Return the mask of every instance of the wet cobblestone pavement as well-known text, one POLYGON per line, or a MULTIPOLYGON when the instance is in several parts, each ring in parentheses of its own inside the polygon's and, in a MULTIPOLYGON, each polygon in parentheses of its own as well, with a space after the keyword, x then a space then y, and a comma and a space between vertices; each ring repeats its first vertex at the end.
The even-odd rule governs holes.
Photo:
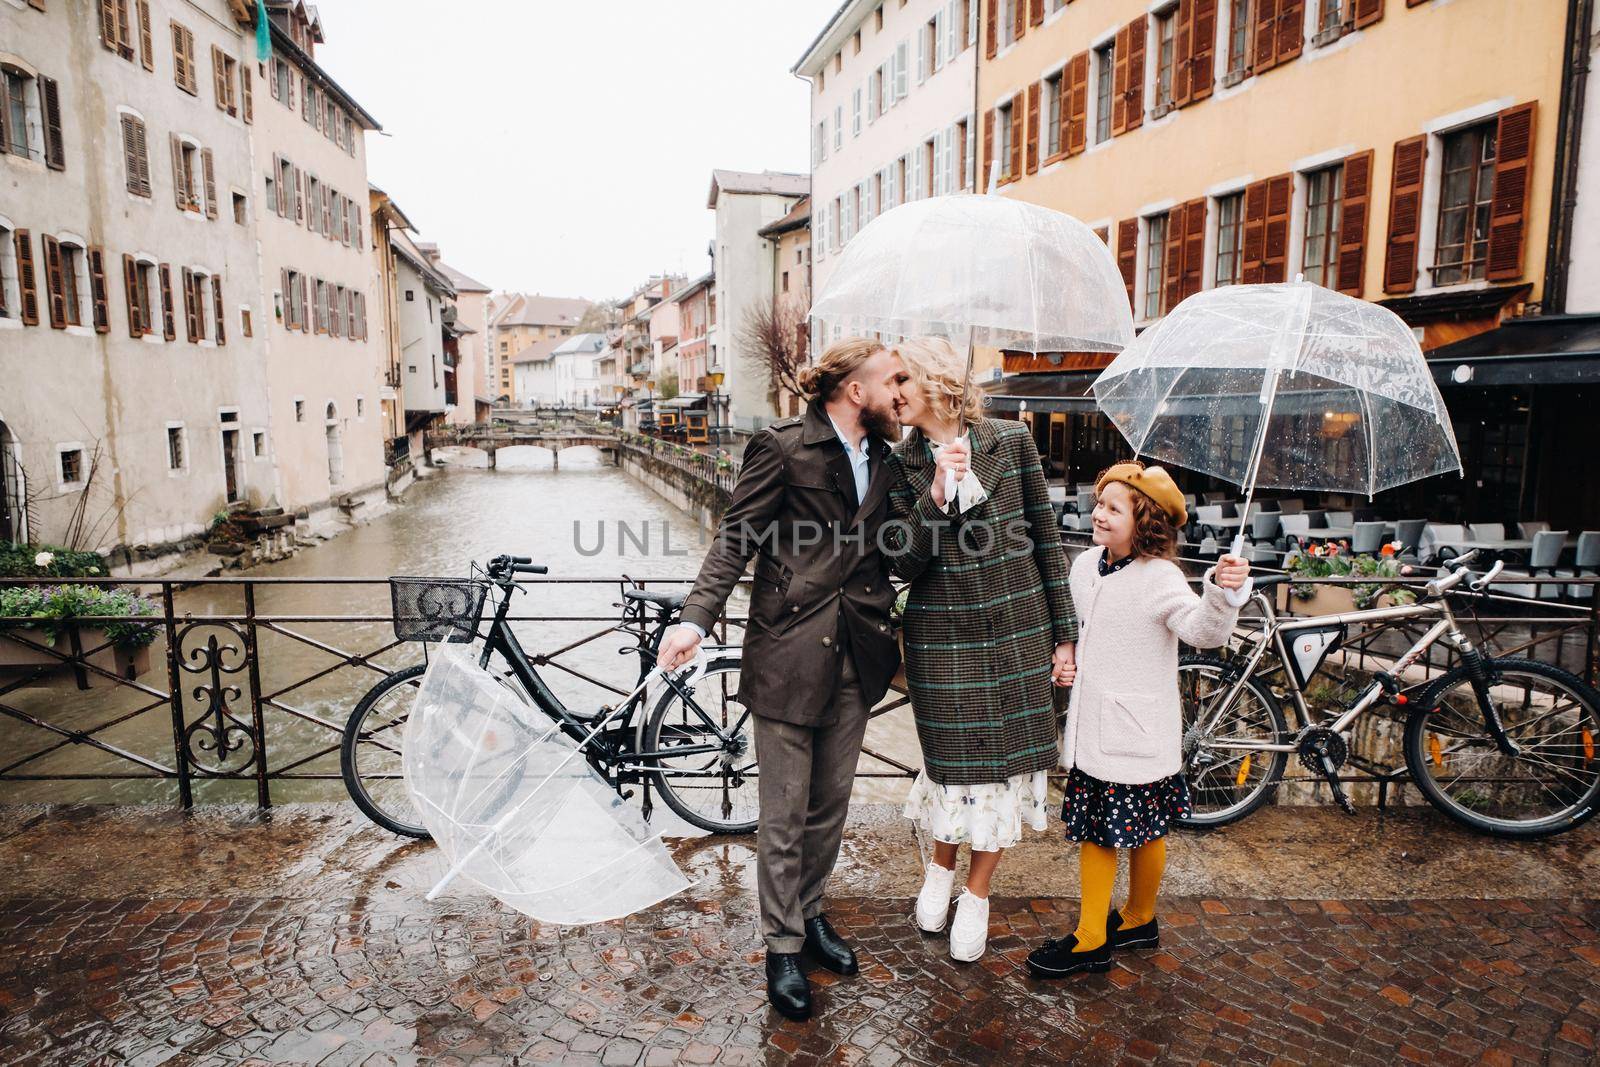
MULTIPOLYGON (((361 892, 301 894, 310 876, 285 877, 283 895, 195 874, 192 894, 146 895, 126 890, 172 869, 174 858, 151 859, 148 879, 124 862, 106 875, 115 897, 88 883, 0 899, 0 1063, 259 1063, 944 1064, 1209 1062, 1222 1063, 1594 1063, 1600 1031, 1600 904, 1594 891, 1547 899, 1276 899, 1188 894, 1162 900, 1163 946, 1121 955, 1111 972, 1047 984, 1027 978, 1021 961, 1039 938, 1071 929, 1074 899, 995 896, 989 956, 972 966, 949 961, 943 938, 923 936, 909 923, 910 893, 873 891, 861 872, 842 879, 850 892, 833 898, 829 914, 862 955, 863 974, 848 981, 815 971, 819 1016, 806 1025, 783 1021, 766 1007, 753 897, 736 868, 719 881, 708 868, 696 890, 625 921, 575 931, 541 925, 468 893, 426 905, 393 863, 361 892)), ((170 822, 177 865, 219 846, 247 859, 251 829, 222 844, 176 819, 170 822)), ((39 890, 40 874, 13 866, 0 885, 39 890)), ((0 864, 38 855, 15 853, 16 830, 0 848, 0 864)), ((1577 845, 1579 857, 1593 858, 1593 835, 1577 845)))

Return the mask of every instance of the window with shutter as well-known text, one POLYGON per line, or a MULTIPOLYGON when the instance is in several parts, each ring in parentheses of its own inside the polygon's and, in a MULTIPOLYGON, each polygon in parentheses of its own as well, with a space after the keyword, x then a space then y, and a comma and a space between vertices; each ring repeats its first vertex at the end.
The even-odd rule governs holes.
POLYGON ((40 74, 37 78, 44 122, 44 153, 47 166, 52 170, 65 170, 63 127, 58 84, 56 79, 40 74))
POLYGON ((999 0, 986 0, 985 21, 985 57, 991 59, 997 55, 999 40, 998 42, 999 21, 998 16, 999 0))
POLYGON ((984 116, 983 131, 982 172, 979 180, 983 183, 983 189, 987 190, 990 175, 995 158, 994 143, 996 120, 996 109, 989 109, 984 116))
POLYGON ((174 20, 171 23, 174 54, 174 70, 175 82, 179 88, 191 95, 198 95, 198 82, 196 58, 194 52, 195 43, 192 32, 186 27, 174 20))
POLYGON ((1174 74, 1177 58, 1177 33, 1178 9, 1172 8, 1152 15, 1155 34, 1154 49, 1155 75, 1151 117, 1158 118, 1166 114, 1174 105, 1175 79, 1174 74))
POLYGON ((1025 100, 1023 92, 1018 92, 1011 101, 1008 111, 1006 176, 1008 180, 1016 180, 1022 176, 1024 157, 1024 132, 1025 100))
POLYGON ((1180 282, 1176 300, 1172 305, 1199 292, 1203 286, 1207 221, 1206 216, 1207 202, 1205 198, 1200 198, 1184 204, 1181 210, 1183 222, 1181 233, 1175 231, 1172 240, 1181 240, 1183 248, 1180 282))
POLYGON ((1174 13, 1172 76, 1171 107, 1181 108, 1193 100, 1192 66, 1193 51, 1197 42, 1195 25, 1196 5, 1192 0, 1181 0, 1174 13))
POLYGON ((1299 56, 1303 48, 1304 38, 1305 8, 1304 0, 1279 0, 1276 53, 1275 62, 1280 65, 1299 56))
POLYGON ((62 329, 67 325, 67 299, 65 291, 65 274, 59 242, 51 235, 43 235, 42 242, 44 251, 47 297, 51 328, 62 329))
POLYGON ((1166 311, 1165 290, 1165 277, 1168 271, 1176 274, 1179 266, 1168 262, 1168 243, 1167 239, 1169 214, 1163 213, 1144 218, 1145 253, 1141 317, 1148 320, 1159 318, 1166 311))
POLYGON ((219 110, 227 110, 228 104, 228 88, 225 78, 225 71, 221 49, 213 44, 211 51, 213 70, 215 105, 219 110))
POLYGON ((1265 281, 1265 237, 1267 206, 1267 181, 1263 180, 1249 184, 1243 195, 1243 221, 1241 237, 1241 252, 1242 262, 1240 281, 1245 284, 1256 284, 1265 281))
POLYGON ((1489 226, 1486 277, 1492 281, 1514 280, 1522 276, 1528 199, 1531 192, 1530 172, 1536 111, 1536 101, 1503 110, 1498 117, 1497 124, 1493 203, 1489 226))
POLYGON ((331 337, 340 338, 343 332, 344 308, 344 287, 335 285, 330 287, 330 300, 329 333, 331 337))
POLYGON ((120 116, 125 162, 125 178, 127 191, 138 196, 149 197, 153 194, 149 176, 148 152, 144 122, 136 116, 124 113, 120 116))
POLYGON ((1041 85, 1037 81, 1027 88, 1027 105, 1024 134, 1025 142, 1025 167, 1028 174, 1036 173, 1039 165, 1039 130, 1041 85))
POLYGON ((90 283, 92 320, 95 331, 99 333, 106 333, 110 332, 109 309, 109 297, 104 265, 104 255, 103 248, 96 246, 90 246, 85 253, 90 283))
POLYGON ((1286 4, 1288 0, 1253 0, 1255 17, 1253 30, 1254 42, 1251 67, 1253 73, 1259 74, 1271 69, 1277 63, 1278 21, 1279 4, 1286 4))
POLYGON ((247 124, 253 123, 253 83, 250 65, 247 61, 240 67, 241 87, 241 110, 242 120, 247 124))
POLYGON ((1088 75, 1090 54, 1086 51, 1080 53, 1069 62, 1063 74, 1062 111, 1062 151, 1068 155, 1075 155, 1084 151, 1086 145, 1088 93, 1088 75))
POLYGON ((218 217, 219 213, 215 175, 213 150, 209 148, 204 148, 201 153, 205 198, 205 213, 208 218, 214 219, 218 217))
POLYGON ((1382 18, 1384 9, 1384 0, 1347 0, 1352 6, 1353 25, 1357 28, 1361 28, 1376 22, 1382 18))
POLYGON ((19 318, 26 325, 38 325, 40 321, 36 272, 30 230, 20 228, 14 231, 13 238, 16 258, 19 299, 19 318))
POLYGON ((1023 39, 1026 31, 1027 20, 1025 7, 1031 0, 1008 0, 1010 7, 1011 42, 1014 43, 1023 39))
POLYGON ((155 63, 151 17, 149 0, 137 0, 137 10, 139 41, 140 64, 148 71, 154 71, 155 63))
POLYGON ((1395 142, 1391 180, 1391 196, 1386 241, 1383 289, 1385 293, 1407 293, 1415 290, 1421 217, 1421 205, 1427 145, 1427 135, 1421 135, 1395 142))
POLYGON ((1365 240, 1369 222, 1371 174, 1374 153, 1370 150, 1345 158, 1340 215, 1337 272, 1334 286, 1339 292, 1358 297, 1362 295, 1365 266, 1365 240))
POLYGON ((297 320, 303 333, 310 333, 312 329, 309 298, 310 288, 310 282, 308 275, 299 275, 297 320))
POLYGON ((141 338, 148 330, 139 298, 139 269, 133 256, 124 253, 122 261, 129 335, 134 338, 141 338))
POLYGON ((162 263, 159 267, 159 281, 162 304, 163 336, 167 342, 176 339, 175 316, 176 312, 171 280, 170 264, 162 263))
POLYGON ((1264 238, 1263 282, 1284 282, 1287 278, 1290 226, 1293 195, 1293 174, 1285 174, 1267 180, 1266 212, 1264 238))
POLYGON ((1130 304, 1130 308, 1134 306, 1134 288, 1137 262, 1139 227, 1137 218, 1131 218, 1122 221, 1118 226, 1116 255, 1119 272, 1122 277, 1130 304))
POLYGON ((1117 33, 1114 43, 1113 53, 1114 67, 1111 136, 1123 134, 1128 128, 1129 68, 1131 26, 1124 26, 1117 33))
POLYGON ((1310 282, 1332 288, 1336 280, 1340 225, 1341 221, 1339 207, 1342 197, 1343 165, 1338 164, 1305 174, 1305 205, 1300 270, 1310 282))
POLYGON ((179 210, 190 209, 192 197, 191 175, 186 168, 186 147, 179 136, 174 133, 169 135, 172 160, 175 204, 179 210))
POLYGON ((1124 132, 1137 128, 1143 124, 1145 101, 1144 95, 1146 40, 1147 23, 1145 17, 1141 16, 1131 23, 1128 28, 1127 96, 1124 132))
POLYGON ((1095 143, 1102 143, 1113 137, 1115 110, 1115 40, 1094 50, 1096 114, 1095 143))
POLYGON ((189 268, 182 268, 180 278, 184 301, 187 340, 192 343, 198 342, 200 338, 200 330, 197 319, 197 309, 194 297, 194 274, 189 268))
POLYGON ((223 289, 221 276, 214 274, 210 278, 211 283, 215 322, 215 340, 218 346, 226 345, 225 316, 225 310, 223 300, 223 289))
POLYGON ((1184 0, 1193 11, 1190 23, 1189 50, 1187 68, 1187 94, 1179 103, 1180 107, 1212 96, 1216 74, 1215 50, 1217 31, 1217 0, 1184 0))

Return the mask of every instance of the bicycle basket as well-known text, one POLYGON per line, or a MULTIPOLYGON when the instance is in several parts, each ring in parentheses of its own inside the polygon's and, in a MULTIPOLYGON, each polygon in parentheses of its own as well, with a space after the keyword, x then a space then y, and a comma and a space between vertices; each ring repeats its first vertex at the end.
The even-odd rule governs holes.
POLYGON ((471 579, 420 577, 391 577, 393 626, 397 640, 461 643, 473 641, 482 612, 487 590, 487 582, 471 579))

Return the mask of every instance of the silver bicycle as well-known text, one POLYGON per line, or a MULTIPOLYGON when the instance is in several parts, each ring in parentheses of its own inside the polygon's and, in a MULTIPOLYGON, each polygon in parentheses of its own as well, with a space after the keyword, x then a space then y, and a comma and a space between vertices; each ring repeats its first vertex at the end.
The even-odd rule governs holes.
MULTIPOLYGON (((1349 753, 1349 730, 1358 718, 1385 702, 1407 710, 1403 752, 1409 775, 1429 802, 1456 821, 1482 833, 1517 838, 1543 837, 1572 829, 1593 816, 1600 801, 1600 763, 1595 750, 1600 727, 1600 693, 1571 672, 1531 659, 1487 656, 1466 637, 1451 610, 1447 595, 1468 578, 1469 553, 1451 561, 1451 570, 1428 583, 1418 603, 1309 618, 1277 618, 1268 593, 1288 576, 1258 578, 1255 597, 1265 625, 1236 658, 1189 654, 1180 658, 1184 769, 1190 784, 1193 812, 1184 825, 1211 828, 1240 820, 1273 797, 1291 757, 1327 781, 1337 802, 1352 815, 1355 809, 1338 780, 1349 753), (1403 620, 1434 620, 1412 646, 1333 714, 1317 720, 1307 706, 1306 685, 1346 636, 1349 626, 1403 620), (1455 649, 1460 662, 1444 674, 1405 685, 1414 665, 1440 639, 1455 649), (1281 665, 1284 689, 1305 726, 1291 732, 1274 689, 1264 680, 1281 665)), ((1498 564, 1468 586, 1480 594, 1502 570, 1498 564)))

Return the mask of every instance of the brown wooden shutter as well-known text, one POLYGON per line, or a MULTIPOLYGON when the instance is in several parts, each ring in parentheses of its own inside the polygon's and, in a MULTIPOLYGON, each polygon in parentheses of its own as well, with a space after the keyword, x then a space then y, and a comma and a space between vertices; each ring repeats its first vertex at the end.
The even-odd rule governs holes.
POLYGON ((137 166, 137 179, 141 195, 148 197, 152 196, 153 188, 150 170, 150 159, 146 126, 142 120, 134 119, 135 150, 137 166))
POLYGON ((129 332, 130 337, 141 338, 146 331, 138 288, 138 267, 133 255, 123 254, 122 261, 129 332))
POLYGON ((171 280, 170 264, 162 263, 158 267, 160 291, 162 303, 163 336, 168 342, 176 338, 175 318, 175 306, 171 280))
POLYGON ((101 40, 103 47, 114 52, 117 50, 118 34, 118 0, 100 0, 100 28, 101 40))
POLYGON ((1493 200, 1490 218, 1486 276, 1491 281, 1515 280, 1522 275, 1528 201, 1531 189, 1530 176, 1536 113, 1536 101, 1502 110, 1498 118, 1493 200))
POLYGON ((216 323, 216 331, 215 338, 217 345, 222 346, 226 344, 226 337, 225 322, 226 316, 224 306, 222 280, 220 275, 214 273, 211 278, 212 293, 216 323))
POLYGON ((299 280, 301 313, 299 317, 299 322, 302 332, 310 333, 312 327, 311 323, 310 290, 309 280, 307 275, 302 274, 299 280))
POLYGON ((175 84, 182 88, 187 88, 184 70, 184 52, 185 48, 183 28, 173 19, 170 24, 174 58, 174 74, 175 84))
POLYGON ((140 58, 142 66, 148 71, 155 71, 155 62, 149 0, 137 0, 137 11, 140 45, 140 58))
POLYGON ((1344 161, 1338 255, 1335 287, 1339 292, 1358 297, 1362 295, 1365 264, 1365 247, 1370 211, 1371 176, 1374 153, 1370 150, 1347 157, 1344 161))
POLYGON ((213 44, 211 48, 211 55, 213 66, 213 76, 216 107, 220 110, 226 110, 227 104, 227 85, 226 69, 221 49, 213 44))
POLYGON ((19 314, 24 325, 38 325, 40 321, 37 282, 34 254, 29 229, 18 229, 13 232, 18 275, 20 305, 19 314))
POLYGON ((1275 63, 1281 64, 1300 55, 1303 48, 1304 38, 1304 23, 1305 5, 1304 0, 1279 0, 1276 53, 1275 63))
POLYGON ((1010 156, 1007 166, 1006 176, 1013 179, 1021 177, 1024 158, 1024 119, 1026 112, 1025 93, 1019 92, 1012 99, 1010 127, 1010 156))
POLYGON ((1383 288, 1385 293, 1407 293, 1415 290, 1421 218, 1421 203, 1428 136, 1420 135, 1395 142, 1391 180, 1391 193, 1387 231, 1383 288))
POLYGON ((1012 20, 1013 42, 1022 40, 1026 32, 1027 23, 1025 6, 1022 0, 1013 0, 1012 20))
POLYGON ((1203 197, 1188 202, 1184 207, 1184 227, 1182 239, 1184 245, 1183 262, 1183 274, 1179 294, 1180 301, 1201 291, 1204 277, 1207 199, 1203 197))
POLYGON ((139 161, 137 149, 137 129, 140 123, 137 117, 123 113, 120 122, 124 148, 125 168, 125 180, 127 191, 139 195, 148 195, 148 190, 141 185, 139 161))
POLYGON ((980 167, 976 175, 976 185, 975 192, 986 192, 988 188, 989 176, 994 158, 994 138, 996 115, 995 109, 989 109, 984 115, 983 148, 980 167))
POLYGON ((1254 43, 1252 69, 1258 74, 1275 67, 1277 60, 1277 17, 1279 3, 1287 0, 1255 0, 1255 24, 1253 30, 1254 43))
POLYGON ((61 171, 65 169, 63 129, 58 82, 54 79, 40 74, 37 79, 41 95, 44 123, 45 161, 50 169, 61 171))
POLYGON ((252 73, 249 61, 245 61, 240 63, 241 89, 241 104, 242 120, 247 124, 253 123, 253 94, 252 73))
POLYGON ((1192 94, 1191 60, 1194 37, 1194 0, 1180 0, 1176 10, 1169 16, 1174 19, 1171 103, 1173 107, 1182 107, 1190 102, 1192 94))
POLYGON ((305 195, 301 180, 301 173, 298 167, 291 166, 293 191, 294 211, 293 219, 298 223, 305 219, 305 195))
POLYGON ((1131 26, 1125 26, 1117 31, 1113 47, 1112 126, 1112 136, 1123 134, 1128 127, 1127 107, 1129 76, 1128 62, 1130 51, 1131 26))
POLYGON ((1041 83, 1036 82, 1027 87, 1027 107, 1025 123, 1025 165, 1027 173, 1032 174, 1037 172, 1039 162, 1040 118, 1040 103, 1041 83))
POLYGON ((329 332, 331 336, 337 338, 342 336, 343 330, 344 298, 344 291, 342 286, 329 286, 330 309, 329 322, 329 332))
POLYGON ((1353 19, 1355 28, 1361 28, 1376 22, 1382 18, 1384 7, 1384 0, 1354 0, 1353 7, 1353 19))
POLYGON ((286 329, 292 328, 293 322, 293 308, 289 284, 289 274, 287 268, 280 268, 280 281, 279 298, 280 318, 283 325, 286 329))
POLYGON ((1245 284, 1256 284, 1264 281, 1265 235, 1267 182, 1263 180, 1248 185, 1243 196, 1243 220, 1241 238, 1241 260, 1240 281, 1245 284))
POLYGON ((1134 285, 1137 259, 1138 237, 1138 221, 1135 217, 1121 221, 1118 227, 1117 246, 1116 256, 1118 267, 1123 279, 1130 306, 1134 306, 1134 285))
POLYGON ((188 342, 195 343, 200 339, 200 331, 197 319, 198 309, 195 304, 194 295, 194 274, 189 268, 182 268, 180 277, 186 322, 186 334, 188 342))
POLYGON ((1283 174, 1267 180, 1265 231, 1265 248, 1263 266, 1263 281, 1269 283, 1287 281, 1287 265, 1293 193, 1293 174, 1283 174))
POLYGON ((1090 54, 1084 50, 1069 62, 1063 76, 1063 93, 1064 109, 1062 141, 1064 149, 1069 156, 1081 153, 1086 149, 1088 78, 1090 54))
POLYGON ((205 213, 208 218, 216 219, 219 213, 213 154, 212 148, 204 148, 201 153, 205 192, 205 213))
POLYGON ((1407 7, 1415 7, 1427 2, 1427 0, 1407 0, 1407 7))
POLYGON ((1212 96, 1215 80, 1215 42, 1217 27, 1217 0, 1190 0, 1194 9, 1192 28, 1192 40, 1189 64, 1189 94, 1185 102, 1192 103, 1212 96))
POLYGON ((1028 0, 1028 17, 1029 25, 1036 27, 1043 23, 1045 14, 1045 9, 1044 0, 1028 0))
POLYGON ((1132 130, 1142 125, 1144 114, 1144 92, 1147 19, 1141 15, 1128 26, 1127 101, 1125 115, 1125 130, 1132 130))
POLYGON ((105 273, 103 248, 98 246, 90 246, 85 251, 86 262, 89 274, 93 323, 95 331, 99 333, 106 333, 110 332, 108 287, 105 273))
POLYGON ((1184 235, 1186 228, 1186 205, 1180 205, 1167 212, 1161 281, 1162 291, 1163 314, 1171 311, 1181 299, 1185 244, 1184 235))
POLYGON ((176 206, 181 210, 187 209, 188 203, 185 182, 182 152, 182 142, 176 133, 169 134, 173 169, 175 200, 176 206))
POLYGON ((42 235, 42 241, 45 257, 46 284, 50 322, 51 327, 59 329, 65 328, 67 322, 62 258, 58 241, 50 235, 42 235))

